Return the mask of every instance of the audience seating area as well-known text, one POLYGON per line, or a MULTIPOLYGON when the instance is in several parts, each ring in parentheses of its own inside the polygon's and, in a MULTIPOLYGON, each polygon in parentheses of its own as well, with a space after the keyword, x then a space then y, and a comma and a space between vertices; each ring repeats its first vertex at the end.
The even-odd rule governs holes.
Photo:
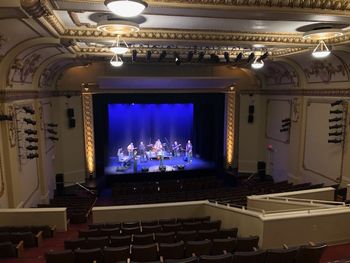
POLYGON ((86 223, 90 212, 92 208, 96 201, 96 196, 92 195, 84 190, 74 186, 66 189, 65 188, 65 192, 59 195, 55 195, 54 199, 51 199, 49 204, 38 204, 38 208, 51 207, 67 207, 67 217, 71 224, 75 224, 86 223))
POLYGON ((203 177, 203 178, 175 180, 167 180, 156 182, 130 182, 120 183, 112 187, 113 205, 127 205, 153 203, 176 202, 202 200, 210 200, 237 206, 246 206, 247 202, 247 196, 251 195, 266 194, 281 192, 285 192, 311 189, 323 187, 323 184, 313 185, 307 183, 294 185, 286 181, 275 183, 271 180, 267 180, 261 181, 259 177, 247 182, 241 181, 236 187, 225 186, 223 182, 214 177, 203 177))
POLYGON ((4 226, 0 227, 0 258, 17 257, 21 256, 24 248, 38 247, 42 241, 42 238, 50 238, 54 236, 55 226, 42 225, 44 226, 4 226))
POLYGON ((298 248, 289 248, 273 249, 265 251, 258 249, 259 236, 247 237, 237 237, 238 228, 226 229, 220 229, 221 221, 210 221, 210 217, 193 218, 163 219, 148 221, 98 224, 90 224, 88 229, 79 231, 79 239, 64 240, 65 251, 48 251, 45 256, 47 263, 56 263, 60 262, 71 263, 101 262, 105 263, 120 262, 167 262, 171 263, 200 262, 233 262, 275 263, 279 262, 314 263, 318 262, 326 245, 309 245, 298 248))

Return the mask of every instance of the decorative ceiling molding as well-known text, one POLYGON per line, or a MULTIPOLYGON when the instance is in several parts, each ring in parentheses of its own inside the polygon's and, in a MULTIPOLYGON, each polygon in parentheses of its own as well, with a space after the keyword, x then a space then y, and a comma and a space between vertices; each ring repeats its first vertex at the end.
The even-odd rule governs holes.
POLYGON ((58 91, 56 90, 8 90, 6 91, 0 91, 0 102, 5 102, 21 100, 29 99, 42 98, 51 97, 68 96, 66 95, 73 96, 80 96, 82 91, 78 90, 62 90, 58 91))
MULTIPOLYGON (((288 10, 288 9, 296 11, 314 13, 314 12, 321 13, 345 13, 350 10, 350 1, 346 0, 341 1, 331 0, 190 0, 192 1, 184 0, 146 0, 150 7, 191 7, 196 8, 200 7, 205 8, 215 8, 219 9, 224 8, 242 8, 246 9, 258 7, 262 9, 270 9, 278 11, 288 10)), ((104 0, 60 0, 60 2, 75 3, 85 3, 98 5, 104 3, 104 0)))
POLYGON ((250 94, 273 95, 279 96, 283 95, 288 96, 312 96, 333 97, 350 97, 350 89, 262 89, 258 90, 239 90, 240 94, 250 94))

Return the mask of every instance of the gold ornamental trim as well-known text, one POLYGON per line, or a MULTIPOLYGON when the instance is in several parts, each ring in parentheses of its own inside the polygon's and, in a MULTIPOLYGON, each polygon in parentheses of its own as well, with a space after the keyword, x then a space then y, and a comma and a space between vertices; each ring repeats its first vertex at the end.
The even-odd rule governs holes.
POLYGON ((93 101, 92 94, 90 93, 84 93, 83 91, 82 96, 83 117, 84 133, 85 147, 86 169, 89 175, 89 177, 93 177, 95 172, 95 151, 94 144, 95 146, 94 139, 94 130, 93 107, 93 101))

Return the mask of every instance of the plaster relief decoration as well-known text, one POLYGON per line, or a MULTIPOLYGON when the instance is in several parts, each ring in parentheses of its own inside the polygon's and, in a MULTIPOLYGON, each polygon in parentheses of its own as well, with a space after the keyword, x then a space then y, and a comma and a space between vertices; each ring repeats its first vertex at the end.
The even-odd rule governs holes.
POLYGON ((71 63, 72 62, 63 61, 65 62, 57 63, 56 63, 52 65, 43 71, 40 77, 39 82, 39 88, 48 88, 53 87, 55 78, 58 73, 62 68, 71 63))
POLYGON ((263 73, 265 76, 267 83, 268 86, 286 86, 295 87, 299 86, 299 82, 296 71, 291 67, 288 65, 284 63, 276 62, 267 62, 263 70, 263 73))
POLYGON ((35 47, 29 49, 17 56, 11 66, 8 77, 8 84, 10 85, 15 83, 24 84, 28 84, 32 83, 34 74, 40 65, 45 61, 51 57, 62 53, 64 52, 55 47, 35 47))
POLYGON ((294 122, 298 122, 300 115, 300 103, 299 98, 293 98, 292 101, 292 121, 294 122))
POLYGON ((8 108, 8 114, 13 117, 11 122, 8 122, 8 129, 9 139, 10 147, 12 148, 16 146, 17 138, 16 120, 15 115, 15 110, 13 105, 9 105, 8 108))
POLYGON ((14 18, 10 18, 12 19, 6 19, 2 20, 2 23, 7 24, 12 26, 4 26, 0 27, 0 56, 5 56, 10 50, 10 49, 26 40, 35 38, 40 36, 40 32, 36 32, 33 28, 29 27, 25 22, 20 19, 14 18))
POLYGON ((292 57, 301 67, 305 73, 306 78, 309 83, 322 83, 327 84, 331 82, 345 82, 349 81, 349 77, 345 67, 341 60, 337 56, 333 55, 321 60, 310 57, 307 61, 302 55, 297 55, 292 57))

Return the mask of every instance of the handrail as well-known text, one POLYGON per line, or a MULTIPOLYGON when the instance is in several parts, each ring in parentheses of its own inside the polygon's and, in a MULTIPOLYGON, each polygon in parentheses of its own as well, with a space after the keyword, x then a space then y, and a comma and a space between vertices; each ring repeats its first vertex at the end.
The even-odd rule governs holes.
POLYGON ((266 196, 264 197, 249 197, 249 198, 257 200, 280 200, 288 202, 289 201, 294 201, 312 204, 327 204, 336 205, 349 206, 345 204, 345 202, 330 201, 324 200, 311 199, 307 199, 288 197, 270 196, 266 196))
POLYGON ((76 185, 77 185, 91 194, 95 196, 95 193, 89 189, 77 182, 76 181, 76 185))

